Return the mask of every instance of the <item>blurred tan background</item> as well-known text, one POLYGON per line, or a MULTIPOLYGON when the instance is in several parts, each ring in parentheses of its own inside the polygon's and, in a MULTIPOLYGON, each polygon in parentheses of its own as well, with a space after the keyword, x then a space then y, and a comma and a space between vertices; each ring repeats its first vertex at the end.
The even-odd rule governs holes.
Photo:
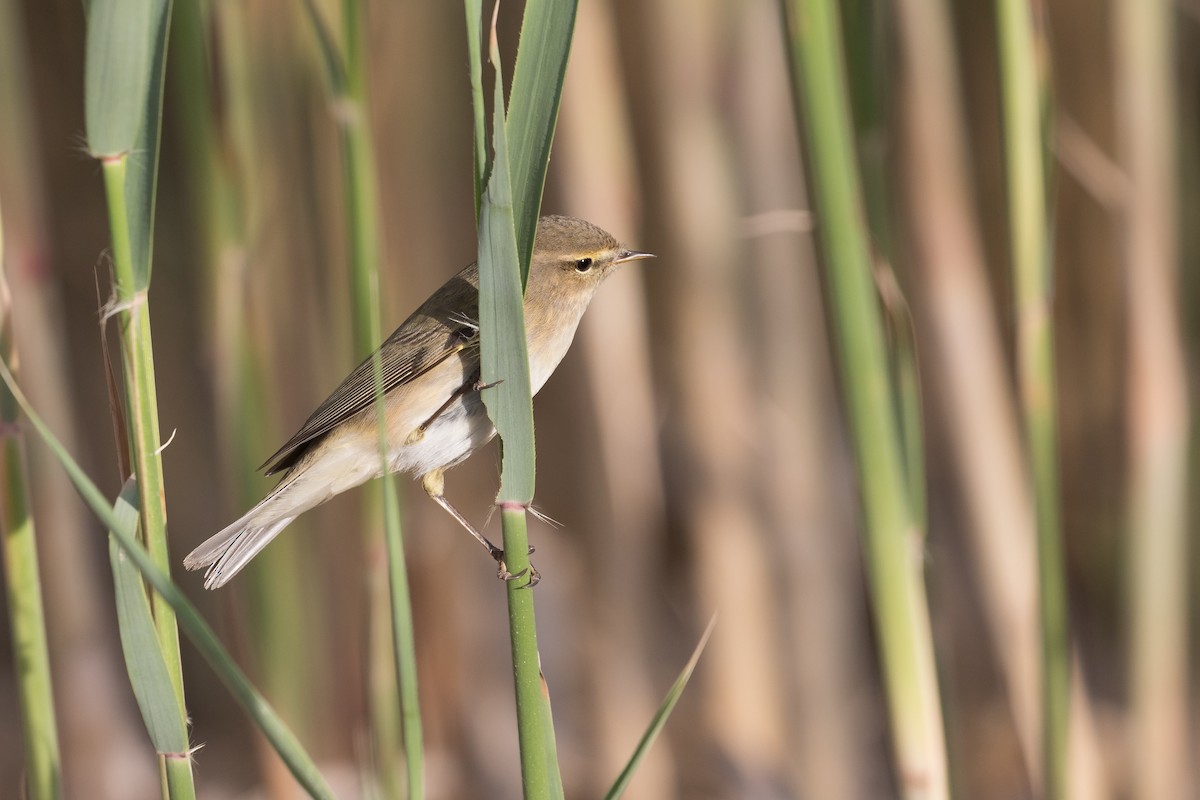
MULTIPOLYGON (((631 798, 882 798, 896 794, 857 537, 857 497, 828 341, 778 6, 771 0, 582 0, 542 211, 583 216, 659 259, 623 271, 601 290, 567 359, 537 399, 538 507, 563 525, 531 524, 542 582, 536 590, 544 671, 551 688, 568 797, 599 797, 616 774, 713 613, 718 626, 688 691, 628 794, 631 798)), ((152 302, 162 430, 175 433, 164 457, 175 562, 271 485, 239 486, 232 469, 241 436, 262 461, 352 367, 337 139, 311 29, 297 2, 215 0, 204 6, 207 34, 187 0, 177 0, 167 79, 152 302), (253 335, 265 410, 260 416, 222 399, 223 338, 234 324, 253 335), (207 107, 216 141, 197 134, 207 107)), ((1107 1, 1046 1, 1058 123, 1055 242, 1062 493, 1072 620, 1086 704, 1093 796, 1125 796, 1129 789, 1124 611, 1125 329, 1112 39, 1107 1)), ((33 399, 108 493, 118 490, 97 326, 96 271, 106 272, 107 223, 98 168, 83 152, 83 17, 77 1, 0 0, 0 193, 25 383, 33 399)), ((929 484, 928 580, 955 787, 966 798, 1032 797, 1021 727, 1028 711, 1020 633, 1005 625, 1029 598, 1022 571, 1004 572, 988 549, 962 457, 962 437, 932 289, 915 260, 907 184, 930 178, 912 171, 899 125, 906 94, 891 3, 846 0, 843 12, 871 36, 861 63, 885 87, 878 131, 864 141, 864 158, 882 158, 892 189, 896 271, 914 313, 923 379, 929 484)), ((370 716, 368 582, 383 554, 364 548, 361 493, 353 492, 300 520, 254 564, 279 581, 249 575, 221 593, 203 593, 199 575, 175 573, 346 797, 361 796, 370 716), (267 590, 292 622, 265 629, 256 621, 267 590)), ((367 3, 371 106, 385 237, 381 298, 388 330, 474 255, 466 33, 458 3, 367 3)), ((518 797, 516 741, 503 589, 476 545, 406 479, 405 538, 409 550, 431 797, 518 797)), ((39 445, 29 446, 69 797, 137 799, 156 796, 154 764, 120 661, 103 535, 39 445)), ((983 249, 990 330, 1009 360, 1002 365, 1010 394, 1012 326, 992 5, 951 2, 970 191, 967 214, 983 249)), ((195 652, 183 645, 201 798, 296 797, 294 788, 195 652)), ((1197 12, 1185 2, 1177 14, 1185 218, 1195 206, 1197 12)), ((0 796, 14 796, 21 770, 18 719, 7 631, 0 639, 0 796)), ((493 446, 449 474, 447 496, 472 519, 484 520, 497 484, 493 446)), ((504 53, 514 54, 519 3, 504 6, 504 53)), ((1185 270, 1184 307, 1194 308, 1194 270, 1185 270)), ((1184 264, 1194 263, 1195 237, 1185 224, 1184 264)))

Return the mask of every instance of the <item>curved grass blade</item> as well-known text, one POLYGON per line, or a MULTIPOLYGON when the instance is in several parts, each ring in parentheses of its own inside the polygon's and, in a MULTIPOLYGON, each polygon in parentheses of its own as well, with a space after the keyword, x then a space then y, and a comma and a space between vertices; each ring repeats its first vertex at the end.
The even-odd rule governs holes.
MULTIPOLYGON (((496 385, 483 392, 483 398, 502 442, 501 485, 497 500, 527 505, 532 502, 534 493, 534 435, 530 375, 523 311, 523 278, 518 270, 519 259, 509 167, 509 155, 504 107, 502 67, 493 23, 491 43, 491 60, 496 71, 493 122, 493 164, 481 207, 478 249, 480 284, 481 370, 483 383, 496 385)), ((510 569, 520 569, 510 563, 510 569)))
MULTIPOLYGON (((156 751, 169 757, 187 753, 186 725, 176 703, 167 665, 158 646, 151 609, 140 574, 121 549, 115 534, 110 533, 109 556, 114 578, 115 596, 120 637, 127 670, 138 707, 156 751)), ((121 529, 137 532, 139 500, 136 479, 132 477, 125 484, 113 508, 113 516, 121 529)))
POLYGON ((137 540, 134 528, 119 519, 104 496, 30 405, 5 365, 0 362, 0 376, 36 430, 63 468, 85 502, 100 521, 107 526, 119 545, 143 577, 175 612, 184 631, 230 692, 251 718, 304 789, 316 800, 334 799, 335 795, 299 742, 266 700, 256 690, 220 643, 215 634, 192 604, 165 572, 157 567, 145 549, 137 540))
POLYGON ((690 658, 668 692, 646 731, 643 735, 629 761, 605 796, 605 800, 614 800, 622 795, 631 781, 638 766, 660 733, 687 685, 714 629, 717 618, 714 613, 702 635, 690 658))

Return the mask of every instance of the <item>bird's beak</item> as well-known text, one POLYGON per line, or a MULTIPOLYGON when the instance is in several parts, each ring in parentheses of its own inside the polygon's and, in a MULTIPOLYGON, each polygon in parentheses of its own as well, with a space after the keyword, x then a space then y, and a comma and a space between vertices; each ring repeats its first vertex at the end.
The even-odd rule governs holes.
POLYGON ((620 250, 613 262, 615 264, 621 264, 632 261, 655 258, 657 257, 652 253, 627 250, 620 250))

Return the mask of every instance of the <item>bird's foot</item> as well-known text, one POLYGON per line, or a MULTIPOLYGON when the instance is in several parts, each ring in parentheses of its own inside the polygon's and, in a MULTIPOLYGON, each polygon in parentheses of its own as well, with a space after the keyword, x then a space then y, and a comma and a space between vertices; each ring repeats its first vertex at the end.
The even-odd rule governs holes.
MULTIPOLYGON (((540 582, 541 576, 532 563, 526 568, 514 573, 509 571, 505 562, 503 549, 493 546, 489 551, 491 555, 498 565, 497 577, 506 582, 516 580, 528 575, 529 581, 524 588, 531 588, 540 582)), ((534 547, 530 545, 529 550, 530 555, 534 552, 534 547)))

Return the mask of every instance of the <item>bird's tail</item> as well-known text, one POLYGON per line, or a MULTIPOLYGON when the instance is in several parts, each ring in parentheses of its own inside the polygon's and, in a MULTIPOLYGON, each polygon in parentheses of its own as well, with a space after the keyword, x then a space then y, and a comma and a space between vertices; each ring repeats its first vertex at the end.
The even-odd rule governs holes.
POLYGON ((260 525, 256 520, 272 497, 268 496, 245 515, 204 542, 190 553, 183 562, 186 569, 191 570, 207 567, 204 584, 205 589, 214 589, 224 585, 287 526, 294 520, 294 516, 279 518, 260 525))

